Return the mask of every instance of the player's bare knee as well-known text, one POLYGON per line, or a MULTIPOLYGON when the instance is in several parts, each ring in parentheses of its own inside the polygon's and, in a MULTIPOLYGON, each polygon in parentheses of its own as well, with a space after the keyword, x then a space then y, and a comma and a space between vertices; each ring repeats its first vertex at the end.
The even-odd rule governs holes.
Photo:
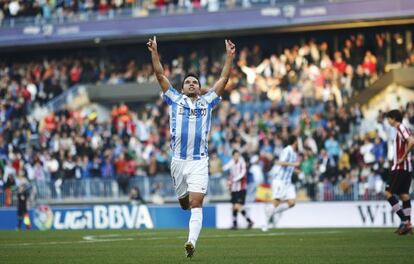
POLYGON ((202 206, 203 201, 199 199, 191 199, 190 202, 190 208, 201 208, 202 206))
POLYGON ((280 205, 281 201, 279 199, 275 199, 274 201, 273 199, 273 205, 274 207, 278 207, 280 205))
POLYGON ((201 208, 202 207, 202 203, 198 202, 191 202, 190 204, 190 208, 201 208))
POLYGON ((402 201, 407 201, 411 198, 410 197, 408 194, 400 194, 400 196, 399 196, 402 201))
POLYGON ((189 200, 190 208, 201 208, 203 204, 204 194, 198 193, 191 193, 190 191, 189 200))
POLYGON ((384 194, 385 198, 388 199, 392 196, 392 193, 391 193, 387 191, 385 191, 384 194))

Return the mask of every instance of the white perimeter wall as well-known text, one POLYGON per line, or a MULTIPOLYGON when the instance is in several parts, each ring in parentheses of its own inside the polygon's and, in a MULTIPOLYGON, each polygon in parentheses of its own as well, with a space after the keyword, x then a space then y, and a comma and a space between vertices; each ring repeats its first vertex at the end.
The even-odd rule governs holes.
MULTIPOLYGON (((395 227, 399 225, 400 221, 397 215, 391 213, 391 207, 388 202, 382 201, 379 202, 373 201, 371 202, 313 202, 299 203, 294 207, 284 212, 281 217, 277 225, 278 228, 309 228, 330 227, 334 228, 339 227, 395 227)), ((259 228, 263 226, 265 222, 265 209, 270 208, 270 204, 258 203, 249 203, 245 207, 248 214, 254 222, 254 227, 259 228)), ((232 225, 232 211, 230 203, 216 204, 216 220, 217 228, 230 228, 232 225)), ((239 227, 245 227, 247 224, 243 217, 239 214, 238 219, 239 227)))

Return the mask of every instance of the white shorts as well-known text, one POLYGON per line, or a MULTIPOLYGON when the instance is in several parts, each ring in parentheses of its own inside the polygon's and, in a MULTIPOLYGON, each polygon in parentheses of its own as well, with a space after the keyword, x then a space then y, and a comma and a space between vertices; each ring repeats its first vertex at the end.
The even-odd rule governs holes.
POLYGON ((184 198, 189 192, 193 192, 202 193, 206 194, 208 186, 208 158, 203 159, 199 160, 189 160, 191 161, 175 159, 173 157, 171 164, 171 173, 176 194, 178 199, 184 198))
POLYGON ((274 179, 276 180, 273 180, 271 185, 272 191, 272 199, 285 200, 289 200, 296 199, 296 193, 295 186, 291 183, 286 183, 282 181, 278 180, 274 179))

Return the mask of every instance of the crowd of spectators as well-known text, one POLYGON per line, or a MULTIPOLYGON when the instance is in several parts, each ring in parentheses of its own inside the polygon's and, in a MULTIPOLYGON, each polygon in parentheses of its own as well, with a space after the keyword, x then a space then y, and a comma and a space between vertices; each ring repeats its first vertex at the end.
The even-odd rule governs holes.
MULTIPOLYGON (((246 0, 33 0, 29 1, 19 0, 0 0, 0 28, 2 24, 14 27, 20 21, 26 25, 53 23, 63 23, 69 21, 83 21, 93 19, 111 19, 115 17, 125 16, 140 17, 147 16, 153 13, 160 13, 164 15, 190 13, 203 10, 210 12, 239 8, 245 8, 269 6, 292 4, 303 4, 319 2, 324 0, 264 0, 260 1, 246 0)), ((353 1, 351 0, 335 0, 336 2, 343 1, 353 1)))
MULTIPOLYGON (((227 0, 223 1, 217 0, 126 0, 61 0, 54 1, 42 0, 25 1, 21 0, 0 0, 0 27, 3 19, 8 19, 14 23, 13 19, 20 18, 29 18, 38 23, 56 21, 61 23, 70 19, 85 20, 93 17, 100 18, 112 18, 119 15, 146 16, 153 12, 160 12, 163 14, 186 13, 192 12, 196 10, 206 10, 210 12, 214 12, 219 10, 221 6, 231 9, 237 7, 247 8, 256 3, 249 0, 235 1, 237 0, 227 0)), ((268 4, 275 3, 275 1, 269 1, 268 4)))
MULTIPOLYGON (((266 182, 272 171, 272 163, 277 159, 289 133, 301 137, 300 149, 302 164, 297 179, 298 186, 304 187, 308 199, 333 200, 333 189, 338 188, 342 194, 357 193, 351 199, 364 197, 371 194, 380 195, 389 161, 393 131, 384 120, 384 113, 380 111, 376 124, 368 134, 360 134, 359 128, 364 119, 360 106, 347 104, 353 94, 360 92, 377 78, 384 66, 383 35, 376 35, 377 50, 367 50, 362 34, 346 40, 342 49, 331 53, 330 48, 326 42, 317 43, 312 41, 283 50, 281 54, 272 53, 266 56, 259 45, 249 48, 240 48, 237 63, 212 123, 210 145, 210 172, 213 177, 224 178, 221 167, 228 159, 233 149, 238 149, 248 161, 250 168, 250 186, 254 187, 266 182)), ((64 108, 39 119, 29 114, 34 102, 43 103, 73 84, 90 81, 117 84, 130 81, 143 82, 155 81, 149 64, 138 65, 133 60, 124 65, 124 71, 113 70, 92 58, 86 58, 80 61, 45 61, 40 64, 32 63, 0 66, 0 92, 3 99, 0 104, 0 182, 4 191, 9 192, 15 186, 32 181, 55 197, 62 197, 62 186, 73 181, 107 180, 103 191, 114 196, 112 182, 117 181, 120 195, 126 195, 130 187, 130 181, 136 177, 169 174, 169 134, 167 106, 159 99, 143 108, 134 110, 122 103, 114 106, 107 121, 98 122, 96 113, 85 114, 81 109, 64 108)), ((165 73, 178 88, 184 73, 189 71, 199 73, 202 88, 211 87, 221 71, 221 58, 201 56, 195 51, 186 58, 180 56, 164 63, 165 73)), ((414 104, 410 103, 402 108, 405 114, 404 123, 410 127, 414 127, 414 104)), ((71 189, 65 196, 85 196, 93 195, 94 190, 87 188, 83 190, 71 189)), ((405 65, 413 65, 414 59, 413 55, 400 58, 405 65)), ((155 183, 151 188, 155 193, 164 187, 155 183)))
POLYGON ((116 12, 118 9, 135 7, 139 5, 148 6, 157 4, 150 1, 118 0, 73 0, 65 1, 61 0, 55 1, 37 0, 33 1, 5 0, 0 0, 0 10, 5 18, 28 17, 41 17, 45 19, 50 19, 51 17, 64 18, 69 18, 74 16, 77 14, 97 12, 102 15, 106 15, 110 12, 116 12))
MULTIPOLYGON (((289 91, 289 99, 295 106, 303 99, 306 106, 321 98, 326 101, 330 96, 334 96, 340 106, 353 95, 353 93, 362 91, 383 72, 386 61, 386 53, 385 34, 378 33, 374 40, 365 38, 362 34, 350 35, 335 52, 323 41, 319 43, 313 41, 280 50, 278 55, 272 48, 265 53, 258 44, 251 48, 241 48, 237 65, 233 73, 232 86, 242 87, 231 98, 233 103, 252 100, 251 94, 258 95, 262 99, 267 99, 279 102, 283 91, 289 91), (239 91, 241 96, 236 96, 239 91), (299 89, 302 93, 298 94, 299 89)), ((28 107, 37 104, 42 105, 74 85, 81 83, 110 84, 116 85, 130 82, 145 83, 155 81, 149 61, 142 58, 146 55, 131 52, 127 54, 121 48, 108 52, 124 54, 122 59, 116 60, 116 56, 103 57, 98 54, 82 54, 55 58, 51 57, 37 58, 35 60, 18 62, 11 57, 0 60, 0 97, 10 101, 23 102, 28 107)), ((179 84, 185 72, 189 71, 199 73, 203 87, 209 87, 220 73, 221 59, 206 52, 193 52, 187 57, 178 54, 164 65, 166 73, 175 84, 179 84)), ((388 48, 392 48, 391 62, 397 62, 409 67, 414 65, 414 53, 406 50, 407 42, 400 33, 395 33, 388 48)))

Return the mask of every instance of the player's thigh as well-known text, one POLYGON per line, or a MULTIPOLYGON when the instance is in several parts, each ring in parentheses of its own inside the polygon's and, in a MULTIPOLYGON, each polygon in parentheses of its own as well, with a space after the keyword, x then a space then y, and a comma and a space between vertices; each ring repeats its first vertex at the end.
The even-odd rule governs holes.
POLYGON ((171 163, 171 174, 174 188, 178 199, 182 199, 188 195, 188 188, 186 180, 186 175, 184 174, 185 166, 185 162, 177 160, 173 160, 171 163))
POLYGON ((406 171, 401 171, 399 177, 400 175, 399 179, 398 194, 402 195, 409 194, 411 183, 411 177, 410 172, 406 171))
POLYGON ((285 192, 286 192, 285 188, 285 184, 281 181, 277 180, 273 180, 271 185, 272 191, 272 199, 275 200, 284 200, 285 198, 285 192))
POLYGON ((238 200, 238 192, 231 192, 231 203, 233 204, 233 208, 235 204, 236 204, 238 200))
POLYGON ((232 192, 231 195, 231 201, 233 205, 239 209, 245 204, 246 194, 246 190, 242 190, 240 191, 232 192))
POLYGON ((202 159, 204 160, 199 160, 190 162, 186 168, 186 173, 188 173, 187 179, 186 179, 188 187, 188 191, 191 192, 206 194, 207 193, 208 181, 208 160, 206 159, 202 159))
POLYGON ((399 186, 398 182, 398 178, 397 171, 391 171, 388 176, 387 182, 386 186, 385 191, 391 194, 391 195, 397 193, 398 186, 399 186))
POLYGON ((241 207, 245 205, 246 199, 246 190, 241 190, 240 193, 240 198, 239 202, 241 207))
POLYGON ((389 186, 387 190, 394 194, 398 194, 399 195, 408 193, 409 191, 410 186, 411 182, 411 177, 409 173, 405 171, 391 171, 390 176, 390 182, 389 186))
POLYGON ((290 201, 291 200, 295 200, 296 198, 296 190, 294 185, 292 184, 288 184, 286 188, 285 199, 290 201))
POLYGON ((196 208, 201 207, 203 206, 203 202, 205 194, 204 193, 196 192, 189 192, 189 203, 191 208, 196 208))

